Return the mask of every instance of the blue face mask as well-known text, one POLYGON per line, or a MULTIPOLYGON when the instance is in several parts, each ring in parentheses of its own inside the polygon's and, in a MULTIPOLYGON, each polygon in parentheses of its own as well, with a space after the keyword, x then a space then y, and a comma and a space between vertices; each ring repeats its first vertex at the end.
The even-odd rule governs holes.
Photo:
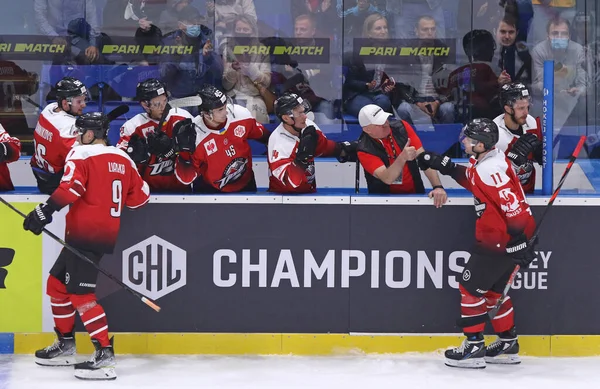
POLYGON ((190 25, 192 26, 187 26, 185 31, 187 36, 193 37, 197 37, 200 35, 201 31, 201 29, 199 25, 190 25))
POLYGON ((552 38, 551 41, 551 45, 552 49, 566 49, 568 46, 569 39, 567 38, 552 38))

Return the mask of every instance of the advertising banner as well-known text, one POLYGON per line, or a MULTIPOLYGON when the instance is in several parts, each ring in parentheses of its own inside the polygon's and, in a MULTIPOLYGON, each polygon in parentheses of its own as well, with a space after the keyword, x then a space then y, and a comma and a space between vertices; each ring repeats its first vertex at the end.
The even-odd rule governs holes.
MULTIPOLYGON (((475 217, 472 206, 447 206, 441 209, 419 205, 229 204, 164 204, 151 204, 138 211, 124 214, 121 233, 115 253, 104 258, 101 264, 134 289, 156 300, 163 309, 158 315, 102 276, 99 280, 97 294, 110 317, 111 330, 118 332, 230 332, 337 333, 360 332, 411 333, 440 333, 459 332, 454 324, 459 314, 458 282, 473 242, 475 217)), ((600 303, 593 290, 598 272, 592 242, 594 233, 585 221, 600 217, 597 207, 559 206, 550 212, 541 231, 536 261, 518 276, 511 294, 516 310, 516 322, 521 334, 599 334, 600 313, 586 308, 600 303)), ((533 207, 538 218, 544 207, 533 207)))

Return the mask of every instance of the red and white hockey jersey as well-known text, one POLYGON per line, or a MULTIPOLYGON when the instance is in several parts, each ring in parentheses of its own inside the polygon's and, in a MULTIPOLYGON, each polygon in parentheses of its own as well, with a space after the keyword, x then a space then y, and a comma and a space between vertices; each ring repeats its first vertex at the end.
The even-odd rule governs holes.
MULTIPOLYGON (((273 132, 269 138, 268 147, 269 183, 269 191, 277 193, 312 193, 316 192, 315 168, 314 159, 311 159, 306 169, 294 164, 299 142, 299 138, 289 132, 284 127, 282 122, 273 132)), ((315 156, 327 156, 332 155, 336 147, 336 142, 327 139, 316 124, 312 120, 306 119, 306 126, 314 125, 317 130, 318 138, 315 156)))
POLYGON ((0 163, 0 191, 15 190, 11 180, 10 173, 7 164, 15 161, 19 159, 21 150, 21 144, 19 139, 15 137, 11 137, 5 130, 3 126, 0 123, 0 148, 6 149, 8 157, 1 162, 0 163))
MULTIPOLYGON (((529 114, 524 125, 516 133, 507 128, 504 119, 504 113, 495 118, 494 121, 497 125, 499 129, 499 139, 496 145, 497 148, 507 154, 520 136, 526 133, 532 133, 541 139, 541 130, 539 121, 529 114)), ((534 165, 535 159, 533 153, 531 153, 528 158, 527 162, 521 166, 517 166, 513 163, 513 167, 524 189, 525 193, 533 193, 535 188, 535 182, 536 174, 534 165)))
MULTIPOLYGON (((161 191, 180 192, 189 191, 189 186, 183 184, 175 177, 174 170, 176 155, 169 158, 164 159, 152 154, 147 164, 138 166, 138 170, 153 191, 161 191)), ((135 134, 142 138, 147 139, 148 133, 153 132, 158 126, 158 121, 152 119, 145 113, 140 113, 129 120, 121 127, 120 134, 120 138, 117 147, 123 150, 127 149, 128 143, 131 137, 135 134)), ((172 108, 166 117, 165 122, 161 130, 171 137, 174 124, 179 121, 188 118, 193 120, 193 116, 185 110, 178 108, 172 108)))
POLYGON ((487 62, 475 62, 460 67, 452 72, 449 77, 447 91, 449 99, 455 103, 455 110, 460 121, 467 122, 470 118, 483 117, 490 117, 490 113, 494 112, 495 108, 492 104, 492 100, 498 93, 498 77, 487 62))
POLYGON ((475 234, 477 242, 482 246, 493 251, 503 252, 512 235, 524 233, 528 238, 532 237, 535 226, 535 222, 519 181, 510 162, 502 151, 493 148, 479 161, 471 157, 469 166, 465 169, 460 167, 461 171, 465 171, 465 175, 457 178, 458 183, 473 193, 477 217, 475 234))
POLYGON ((181 182, 188 185, 201 176, 203 184, 219 192, 241 192, 254 178, 252 166, 252 153, 248 140, 252 139, 256 140, 263 139, 268 133, 264 126, 255 119, 247 108, 234 104, 228 106, 227 120, 223 128, 219 130, 213 130, 207 127, 199 114, 194 120, 197 132, 196 139, 196 148, 190 157, 189 153, 181 153, 181 157, 192 162, 187 164, 177 160, 175 172, 181 182))
POLYGON ((32 167, 41 169, 52 174, 61 172, 64 167, 66 157, 69 152, 76 141, 77 133, 75 129, 75 125, 76 117, 62 110, 56 112, 59 103, 52 103, 45 107, 40 116, 34 132, 34 142, 35 152, 31 159, 31 163, 32 167))
POLYGON ((115 245, 120 225, 120 217, 124 206, 137 209, 149 201, 149 187, 140 176, 134 163, 125 152, 115 147, 98 144, 94 145, 76 145, 66 158, 65 170, 60 185, 48 200, 61 208, 73 204, 66 216, 66 242, 76 247, 95 252, 111 253, 115 245))

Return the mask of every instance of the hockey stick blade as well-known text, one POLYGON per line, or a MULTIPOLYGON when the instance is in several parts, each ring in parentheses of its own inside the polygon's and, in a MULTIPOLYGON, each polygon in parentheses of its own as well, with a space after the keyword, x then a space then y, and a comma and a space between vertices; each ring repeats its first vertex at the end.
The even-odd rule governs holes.
MULTIPOLYGON (((157 312, 161 310, 159 306, 146 297, 142 295, 123 283, 110 273, 101 267, 78 250, 45 228, 41 230, 51 238, 66 248, 78 257, 94 266, 97 270, 109 278, 118 285, 139 299, 145 304, 157 312)), ((24 218, 28 217, 27 216, 4 199, 5 198, 0 197, 0 201, 18 214, 24 218)))
MULTIPOLYGON (((463 328, 476 325, 493 320, 496 316, 513 283, 518 271, 520 270, 520 266, 516 265, 503 291, 503 293, 494 307, 488 311, 486 315, 480 315, 472 317, 461 318, 457 320, 457 326, 463 328)), ((570 158, 568 163, 557 186, 544 210, 542 215, 529 242, 531 245, 536 240, 539 233, 540 228, 545 217, 558 195, 565 181, 567 176, 571 169, 583 146, 586 139, 586 137, 582 135, 573 153, 570 158)))
POLYGON ((198 106, 202 104, 202 98, 199 96, 190 96, 188 97, 187 97, 176 99, 169 101, 169 105, 173 108, 187 107, 198 106))
POLYGON ((130 110, 129 106, 128 106, 124 104, 118 106, 112 110, 107 114, 109 121, 112 121, 125 114, 130 110))

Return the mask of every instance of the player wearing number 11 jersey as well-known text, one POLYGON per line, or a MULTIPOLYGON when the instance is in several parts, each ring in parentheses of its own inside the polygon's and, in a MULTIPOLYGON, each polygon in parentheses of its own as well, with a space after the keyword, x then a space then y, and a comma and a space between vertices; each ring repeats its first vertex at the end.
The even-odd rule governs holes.
MULTIPOLYGON (((104 253, 113 253, 120 225, 120 218, 123 207, 139 208, 149 201, 149 188, 139 174, 134 163, 124 151, 107 145, 108 118, 101 112, 83 114, 75 123, 78 143, 67 156, 64 173, 59 186, 45 203, 37 206, 25 219, 23 228, 39 235, 44 227, 52 221, 52 214, 67 206, 72 205, 66 217, 65 241, 98 264, 104 253)), ((104 310, 96 301, 95 292, 98 271, 95 267, 79 258, 67 249, 63 249, 51 270, 47 283, 47 293, 50 297, 56 332, 58 339, 53 345, 36 352, 36 363, 47 366, 75 365, 75 376, 84 379, 116 379, 114 370, 115 360, 104 310), (96 351, 91 361, 75 364, 75 347, 74 331, 76 310, 89 334, 96 351)))

